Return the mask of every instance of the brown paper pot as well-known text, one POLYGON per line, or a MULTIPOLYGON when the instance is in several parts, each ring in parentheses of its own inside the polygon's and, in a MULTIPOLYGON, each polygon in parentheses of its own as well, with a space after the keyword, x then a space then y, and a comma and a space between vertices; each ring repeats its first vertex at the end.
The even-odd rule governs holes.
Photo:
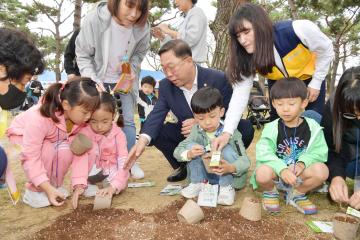
POLYGON ((204 214, 202 210, 199 205, 195 202, 193 200, 189 199, 190 200, 187 200, 183 207, 180 210, 177 215, 178 218, 180 222, 182 222, 190 224, 194 224, 200 222, 203 218, 204 220, 204 214))
POLYGON ((246 219, 252 221, 257 221, 261 220, 261 204, 259 200, 255 198, 251 197, 245 197, 245 199, 243 201, 240 211, 240 215, 246 219))
POLYGON ((209 165, 210 165, 211 158, 211 154, 206 154, 202 157, 203 163, 207 172, 210 173, 214 173, 209 165))
POLYGON ((74 139, 70 145, 70 148, 74 155, 81 155, 83 154, 92 148, 92 142, 86 135, 79 133, 74 139))
POLYGON ((336 213, 333 220, 333 227, 334 235, 337 239, 342 240, 352 240, 356 239, 356 235, 359 225, 359 220, 356 218, 346 214, 342 213, 336 213))

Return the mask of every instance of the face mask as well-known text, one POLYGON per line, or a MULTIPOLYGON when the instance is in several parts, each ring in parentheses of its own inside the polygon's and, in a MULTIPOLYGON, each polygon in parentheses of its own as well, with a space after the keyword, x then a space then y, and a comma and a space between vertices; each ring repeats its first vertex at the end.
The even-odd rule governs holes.
POLYGON ((3 95, 0 95, 0 107, 5 110, 8 110, 13 109, 22 105, 26 97, 26 92, 24 92, 20 90, 12 84, 9 84, 9 87, 8 92, 3 95))

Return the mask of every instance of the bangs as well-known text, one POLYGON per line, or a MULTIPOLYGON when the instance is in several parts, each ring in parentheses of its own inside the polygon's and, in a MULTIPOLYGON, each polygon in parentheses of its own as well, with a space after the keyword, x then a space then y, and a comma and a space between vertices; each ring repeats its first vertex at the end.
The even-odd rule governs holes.
POLYGON ((82 97, 80 102, 76 105, 82 106, 85 110, 92 112, 94 111, 98 108, 100 101, 98 96, 91 96, 87 95, 82 97))
POLYGON ((126 0, 125 4, 130 8, 135 8, 136 6, 138 10, 141 10, 141 7, 138 0, 126 0))
POLYGON ((237 38, 238 33, 248 30, 244 25, 243 22, 244 22, 244 18, 240 19, 236 19, 232 20, 229 24, 229 33, 231 37, 236 38, 237 38))
POLYGON ((296 98, 300 97, 304 101, 307 97, 307 88, 305 84, 302 80, 295 78, 282 78, 284 79, 277 80, 275 84, 271 87, 270 93, 270 97, 272 100, 277 99, 292 98, 296 98))
POLYGON ((353 113, 360 112, 360 95, 356 88, 348 89, 345 88, 342 93, 343 95, 343 101, 341 101, 339 102, 340 108, 338 109, 341 109, 342 113, 353 113))

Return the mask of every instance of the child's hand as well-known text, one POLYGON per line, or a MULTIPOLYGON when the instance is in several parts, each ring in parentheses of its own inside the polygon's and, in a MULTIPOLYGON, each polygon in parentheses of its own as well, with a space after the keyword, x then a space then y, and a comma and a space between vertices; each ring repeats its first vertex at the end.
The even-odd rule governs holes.
POLYGON ((295 174, 297 177, 300 176, 305 169, 305 164, 302 162, 297 162, 295 166, 295 174))
POLYGON ((297 178, 295 174, 290 170, 288 168, 284 168, 286 169, 282 170, 280 174, 281 178, 285 183, 290 185, 293 186, 296 184, 296 180, 297 178))
POLYGON ((47 196, 50 203, 51 204, 55 206, 60 206, 64 204, 65 196, 65 195, 52 186, 48 181, 47 181, 40 184, 40 188, 43 189, 47 196))
POLYGON ((235 173, 236 171, 236 167, 233 165, 228 163, 226 160, 222 159, 220 161, 220 166, 212 168, 213 172, 216 174, 221 176, 221 175, 229 173, 235 173))
POLYGON ((187 155, 188 159, 192 159, 202 155, 205 151, 204 152, 204 147, 200 145, 195 145, 190 148, 192 149, 188 151, 187 155))
POLYGON ((99 190, 98 191, 96 194, 96 195, 104 197, 108 195, 111 196, 115 193, 115 190, 111 185, 107 187, 99 190))
POLYGON ((85 189, 83 187, 79 186, 75 186, 75 189, 73 193, 72 200, 72 205, 73 209, 76 209, 78 205, 79 196, 84 193, 85 189))

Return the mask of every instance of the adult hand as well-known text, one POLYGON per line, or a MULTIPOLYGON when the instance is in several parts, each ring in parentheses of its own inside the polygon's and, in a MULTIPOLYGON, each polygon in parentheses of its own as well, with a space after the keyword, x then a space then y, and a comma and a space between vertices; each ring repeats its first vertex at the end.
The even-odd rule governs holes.
POLYGON ((182 122, 181 134, 185 136, 186 138, 189 135, 193 126, 196 122, 197 121, 193 118, 189 118, 191 119, 186 119, 186 120, 182 122))
POLYGON ((128 155, 128 157, 125 162, 123 166, 123 169, 130 170, 133 165, 143 152, 145 148, 148 143, 148 141, 146 137, 140 135, 140 137, 136 144, 133 146, 128 155))
POLYGON ((72 196, 72 205, 73 209, 76 209, 78 206, 79 196, 84 193, 85 189, 81 186, 75 186, 75 189, 72 196))
POLYGON ((47 181, 40 184, 40 188, 45 191, 46 194, 50 203, 51 204, 55 206, 60 206, 64 204, 65 196, 64 194, 59 191, 55 188, 47 181))
POLYGON ((68 74, 67 77, 67 81, 69 82, 75 79, 76 79, 77 75, 76 77, 76 74, 68 74))
POLYGON ((236 172, 236 167, 233 165, 228 163, 226 160, 222 159, 220 161, 220 166, 212 168, 213 172, 218 175, 222 176, 223 174, 234 173, 236 172))
POLYGON ((107 196, 112 196, 115 192, 115 190, 111 185, 103 189, 98 190, 96 194, 96 195, 104 197, 107 196))
POLYGON ((165 37, 164 33, 163 33, 159 27, 153 27, 152 29, 152 33, 154 37, 160 39, 158 40, 163 41, 165 37))
POLYGON ((223 132, 221 135, 212 140, 212 150, 215 151, 221 151, 228 143, 231 137, 231 134, 226 132, 223 132))
POLYGON ((171 30, 168 25, 169 24, 163 24, 165 23, 158 25, 158 28, 164 33, 168 33, 169 31, 170 30, 171 30))
POLYGON ((285 183, 290 185, 293 186, 296 184, 296 180, 297 178, 295 174, 290 170, 287 168, 286 168, 280 172, 280 176, 281 178, 285 183))
POLYGON ((188 151, 187 155, 188 159, 192 159, 196 157, 200 156, 204 154, 204 147, 200 145, 196 144, 198 145, 193 145, 189 151, 188 151))
POLYGON ((315 89, 310 87, 307 88, 308 95, 308 99, 310 103, 316 101, 320 93, 320 90, 315 89))
POLYGON ((334 177, 331 182, 329 188, 329 192, 332 199, 333 200, 336 202, 343 202, 348 203, 349 201, 348 192, 348 188, 345 181, 342 177, 338 176, 336 177, 334 177))

